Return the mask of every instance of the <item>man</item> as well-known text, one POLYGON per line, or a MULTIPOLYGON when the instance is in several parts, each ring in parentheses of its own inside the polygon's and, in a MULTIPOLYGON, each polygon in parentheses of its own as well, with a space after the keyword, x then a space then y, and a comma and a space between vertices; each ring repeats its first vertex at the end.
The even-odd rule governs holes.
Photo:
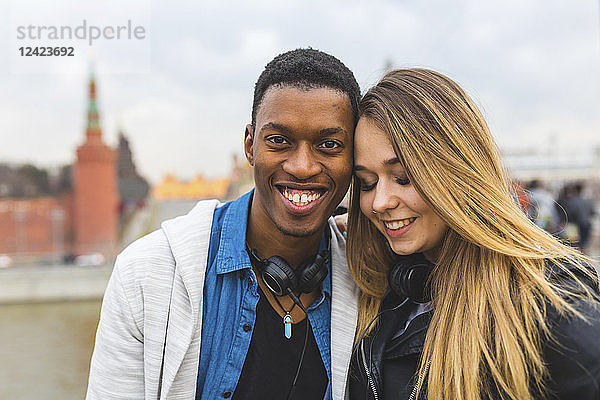
POLYGON ((577 227, 577 233, 578 239, 575 244, 582 252, 585 251, 590 235, 592 219, 595 213, 593 201, 582 196, 583 188, 583 184, 580 182, 576 182, 568 186, 567 191, 567 197, 564 206, 568 218, 568 222, 575 224, 577 227))
POLYGON ((244 147, 247 159, 254 169, 255 189, 237 200, 221 205, 214 201, 200 202, 188 215, 163 223, 161 229, 132 244, 118 258, 105 295, 91 368, 87 398, 200 399, 304 399, 343 398, 356 321, 356 289, 347 271, 344 240, 330 216, 347 191, 352 170, 352 137, 357 118, 359 88, 352 73, 336 58, 313 49, 299 49, 279 55, 268 64, 256 83, 251 124, 245 128, 244 147), (275 274, 290 283, 292 292, 273 290, 275 274))

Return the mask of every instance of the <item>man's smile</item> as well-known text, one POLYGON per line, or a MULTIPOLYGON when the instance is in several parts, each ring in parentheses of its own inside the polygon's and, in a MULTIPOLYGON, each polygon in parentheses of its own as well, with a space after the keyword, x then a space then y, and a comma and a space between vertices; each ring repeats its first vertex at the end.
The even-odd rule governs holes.
POLYGON ((300 188, 295 185, 291 185, 279 184, 275 186, 281 194, 285 205, 293 214, 304 214, 310 212, 319 203, 321 198, 327 191, 326 189, 319 187, 312 187, 300 188))
POLYGON ((310 203, 311 203, 321 197, 321 193, 310 190, 300 190, 288 188, 285 188, 282 193, 290 202, 297 206, 305 206, 310 203))

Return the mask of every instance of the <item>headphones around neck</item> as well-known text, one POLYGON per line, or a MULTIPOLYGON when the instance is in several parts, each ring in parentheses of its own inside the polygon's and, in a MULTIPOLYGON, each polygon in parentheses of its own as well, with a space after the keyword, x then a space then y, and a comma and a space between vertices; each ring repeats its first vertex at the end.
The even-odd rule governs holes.
POLYGON ((429 274, 435 265, 426 259, 422 253, 416 253, 408 256, 399 256, 395 263, 389 271, 388 276, 388 280, 389 286, 392 291, 403 299, 408 298, 416 303, 428 303, 431 299, 428 283, 429 274))
POLYGON ((318 254, 304 262, 295 271, 285 259, 276 255, 263 260, 257 255, 255 250, 250 250, 247 244, 248 253, 256 263, 257 268, 264 282, 271 292, 278 296, 282 296, 292 294, 297 292, 302 293, 309 293, 317 289, 328 273, 327 263, 330 252, 330 239, 328 226, 326 227, 327 247, 318 254))

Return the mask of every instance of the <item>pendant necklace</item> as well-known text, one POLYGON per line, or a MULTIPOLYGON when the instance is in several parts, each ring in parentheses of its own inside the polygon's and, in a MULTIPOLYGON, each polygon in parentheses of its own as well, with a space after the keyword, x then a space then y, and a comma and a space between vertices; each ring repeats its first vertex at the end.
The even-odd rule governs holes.
POLYGON ((284 309, 277 297, 278 296, 274 295, 273 296, 276 301, 278 305, 285 314, 283 318, 284 330, 284 335, 287 339, 291 339, 292 335, 292 325, 293 321, 291 316, 290 314, 296 305, 294 302, 293 304, 289 311, 284 309))

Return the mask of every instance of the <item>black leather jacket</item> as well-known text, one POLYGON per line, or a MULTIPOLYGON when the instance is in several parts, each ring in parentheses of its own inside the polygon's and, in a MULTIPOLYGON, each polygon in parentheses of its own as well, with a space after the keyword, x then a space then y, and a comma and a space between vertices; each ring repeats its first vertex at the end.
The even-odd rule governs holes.
MULTIPOLYGON (((409 399, 418 378, 416 374, 426 334, 433 312, 429 311, 418 315, 406 326, 407 317, 416 309, 417 305, 409 301, 399 308, 392 309, 403 301, 388 292, 382 303, 382 310, 392 310, 383 312, 376 330, 362 340, 355 350, 351 361, 350 376, 350 400, 409 399)), ((580 319, 559 317, 553 309, 548 308, 548 320, 551 331, 558 343, 547 341, 543 344, 543 352, 550 376, 548 386, 550 390, 546 398, 566 400, 600 400, 600 294, 592 282, 580 276, 581 279, 589 283, 590 289, 599 297, 595 300, 575 299, 571 301, 579 311, 589 319, 589 324, 580 319)), ((567 287, 573 283, 561 275, 555 278, 567 287)), ((490 389, 490 398, 502 398, 490 389)), ((426 386, 418 399, 425 399, 426 386)))

